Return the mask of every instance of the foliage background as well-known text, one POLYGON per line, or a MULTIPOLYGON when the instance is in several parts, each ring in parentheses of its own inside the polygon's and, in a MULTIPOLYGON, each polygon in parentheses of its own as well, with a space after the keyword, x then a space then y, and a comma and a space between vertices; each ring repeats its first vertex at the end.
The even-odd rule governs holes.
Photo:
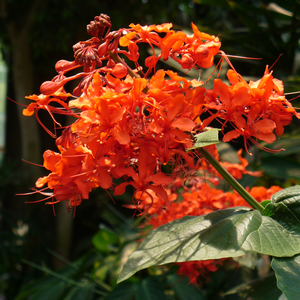
MULTIPOLYGON (((274 69, 274 76, 284 80, 287 92, 299 91, 299 66, 300 4, 298 0, 272 1, 246 0, 237 1, 215 0, 147 0, 112 1, 44 0, 0 0, 0 40, 1 50, 9 69, 8 79, 8 97, 20 103, 28 103, 23 96, 38 93, 40 84, 55 75, 54 64, 60 59, 72 60, 72 45, 78 41, 87 39, 86 26, 95 16, 104 13, 111 17, 113 30, 134 23, 147 24, 172 22, 177 29, 189 28, 191 20, 203 31, 220 36, 223 50, 228 54, 262 58, 259 60, 232 60, 238 72, 253 78, 262 76, 265 64, 272 65, 282 53, 274 69)), ((76 212, 76 218, 67 213, 63 205, 56 207, 56 217, 54 217, 51 207, 40 204, 25 204, 25 198, 14 194, 27 192, 38 177, 45 173, 42 169, 21 161, 24 159, 38 164, 42 163, 42 152, 48 149, 56 150, 54 140, 44 132, 35 119, 21 116, 21 106, 7 100, 6 142, 5 157, 0 173, 0 298, 9 299, 37 299, 44 299, 52 291, 52 299, 77 299, 75 295, 85 295, 83 299, 96 299, 102 295, 94 293, 95 289, 106 292, 115 285, 118 261, 137 238, 137 224, 141 219, 132 218, 133 213, 121 205, 131 200, 130 193, 112 203, 107 193, 99 190, 93 192, 90 200, 83 203, 76 212), (58 270, 67 265, 60 273, 65 280, 49 275, 50 270, 58 270), (99 284, 99 280, 105 281, 109 288, 99 284), (60 254, 74 265, 62 260, 60 254), (38 266, 45 267, 41 272, 38 266)), ((285 147, 287 151, 276 156, 256 151, 252 158, 252 167, 264 170, 266 174, 258 183, 265 186, 273 184, 287 185, 298 183, 300 178, 299 141, 299 126, 294 122, 286 135, 273 147, 285 147)), ((182 280, 176 289, 171 287, 178 279, 172 270, 161 279, 162 273, 152 269, 152 277, 147 273, 116 289, 109 299, 116 299, 128 291, 128 299, 139 299, 137 295, 144 295, 143 286, 157 291, 156 298, 162 297, 160 292, 179 298, 180 293, 199 296, 200 291, 184 285, 182 280)), ((257 270, 246 269, 232 270, 225 269, 211 275, 211 281, 202 287, 205 299, 240 299, 236 294, 227 296, 222 293, 241 282, 241 278, 251 280, 257 277, 257 270)), ((40 112, 40 117, 48 127, 52 126, 50 118, 40 112)), ((255 183, 245 178, 244 183, 250 185, 255 183)), ((32 201, 38 198, 27 196, 26 200, 32 201)), ((61 119, 61 124, 67 124, 69 120, 61 119)), ((239 148, 242 144, 236 143, 234 147, 239 148)), ((269 285, 274 286, 272 276, 269 285)), ((299 102, 294 100, 294 107, 299 102)))

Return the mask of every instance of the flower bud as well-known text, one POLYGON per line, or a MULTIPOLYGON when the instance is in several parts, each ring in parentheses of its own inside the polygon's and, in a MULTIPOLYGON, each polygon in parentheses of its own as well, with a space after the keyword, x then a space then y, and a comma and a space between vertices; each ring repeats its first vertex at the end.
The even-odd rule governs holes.
POLYGON ((40 86, 40 92, 45 95, 49 95, 53 94, 63 86, 63 84, 62 82, 58 82, 46 81, 40 86))
POLYGON ((122 78, 126 76, 127 74, 127 68, 121 63, 117 63, 112 70, 112 75, 113 75, 118 78, 122 78))
POLYGON ((76 65, 76 62, 75 61, 71 61, 61 60, 56 63, 55 68, 58 73, 61 72, 65 71, 71 68, 76 65))

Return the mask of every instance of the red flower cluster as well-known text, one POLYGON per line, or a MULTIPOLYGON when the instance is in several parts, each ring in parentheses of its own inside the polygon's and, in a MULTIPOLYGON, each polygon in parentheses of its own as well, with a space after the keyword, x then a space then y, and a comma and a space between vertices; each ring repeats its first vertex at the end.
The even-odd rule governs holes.
POLYGON ((227 132, 223 138, 224 143, 241 136, 244 138, 245 147, 248 152, 248 140, 261 147, 256 140, 262 140, 268 143, 273 143, 276 139, 274 132, 278 135, 282 135, 284 131, 284 127, 291 123, 293 115, 300 119, 300 115, 285 98, 283 94, 283 86, 282 82, 272 76, 267 66, 264 75, 259 81, 247 83, 243 80, 241 76, 232 70, 227 71, 227 76, 232 86, 228 86, 219 79, 214 80, 214 88, 206 93, 207 105, 208 107, 217 111, 213 117, 225 120, 222 127, 223 130, 228 121, 233 125, 234 130, 227 132))
MULTIPOLYGON (((148 210, 149 220, 150 224, 155 228, 172 221, 188 215, 197 216, 204 215, 221 209, 225 209, 230 207, 245 206, 250 207, 247 203, 240 195, 235 192, 225 192, 216 188, 212 188, 208 183, 198 182, 188 189, 190 191, 185 191, 179 194, 178 192, 169 192, 169 196, 170 204, 162 209, 161 208, 161 200, 153 195, 152 194, 152 199, 145 197, 145 203, 152 201, 153 203, 152 208, 148 210)), ((269 189, 262 187, 254 187, 247 191, 257 200, 260 202, 267 199, 270 199, 273 194, 283 189, 277 186, 273 186, 269 189)))
POLYGON ((49 204, 65 200, 69 209, 80 204, 83 199, 88 199, 90 191, 98 187, 114 190, 115 195, 123 194, 127 185, 134 186, 135 207, 139 207, 145 196, 158 196, 165 205, 169 202, 166 188, 180 172, 188 173, 198 168, 194 151, 186 152, 194 144, 194 135, 203 131, 216 118, 223 124, 221 129, 225 131, 227 123, 231 123, 235 129, 225 134, 224 142, 243 135, 247 149, 248 139, 257 144, 257 139, 271 142, 275 140, 274 130, 279 135, 283 133, 283 126, 289 124, 292 114, 299 116, 283 95, 282 83, 278 80, 274 79, 267 69, 263 78, 257 82, 246 83, 239 74, 232 70, 227 71, 231 86, 226 85, 216 78, 213 90, 206 89, 201 81, 189 80, 171 71, 156 70, 157 60, 172 58, 186 69, 211 67, 216 54, 225 55, 219 50, 221 45, 218 38, 201 32, 192 24, 193 34, 189 35, 180 31, 174 31, 171 24, 144 26, 130 24, 130 29, 121 29, 111 32, 111 24, 108 15, 99 15, 86 27, 93 38, 74 45, 74 61, 60 60, 55 67, 58 75, 41 85, 41 96, 33 95, 26 98, 34 101, 24 111, 24 115, 35 115, 44 128, 38 117, 38 111, 42 109, 47 110, 53 119, 55 131, 45 130, 54 136, 59 123, 54 119, 53 113, 72 115, 75 119, 74 123, 65 129, 56 142, 59 153, 47 150, 44 154, 44 166, 52 173, 36 181, 37 193, 46 194, 47 187, 53 191, 47 199, 52 199, 49 204), (153 49, 153 54, 145 60, 145 71, 139 64, 139 46, 142 42, 153 49), (79 83, 71 94, 65 91, 66 83, 80 78, 79 83), (121 56, 134 62, 135 70, 130 68, 121 56), (67 73, 83 67, 83 71, 68 77, 67 73), (115 186, 114 179, 123 178, 125 182, 115 186), (52 106, 53 101, 62 107, 52 106), (154 48, 158 49, 159 55, 155 54, 154 48))

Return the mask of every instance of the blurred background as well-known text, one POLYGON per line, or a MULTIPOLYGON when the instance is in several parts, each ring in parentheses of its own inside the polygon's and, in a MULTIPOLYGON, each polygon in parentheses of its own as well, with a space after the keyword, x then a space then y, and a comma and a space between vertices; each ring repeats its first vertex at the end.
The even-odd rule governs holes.
MULTIPOLYGON (((251 282, 258 277, 257 269, 242 269, 238 272, 226 270, 214 273, 210 279, 200 287, 186 286, 186 279, 181 280, 176 290, 169 287, 178 280, 176 271, 168 271, 168 281, 159 280, 160 273, 156 270, 151 273, 144 271, 127 283, 115 287, 120 263, 135 246, 139 236, 139 222, 143 222, 142 218, 133 217, 134 212, 122 206, 132 200, 129 192, 113 202, 105 191, 97 190, 92 193, 90 200, 84 202, 77 208, 75 219, 72 212, 68 214, 64 203, 55 206, 56 217, 51 206, 45 206, 43 202, 35 204, 27 204, 24 202, 39 200, 38 196, 16 196, 16 194, 30 192, 37 178, 47 174, 43 168, 29 163, 42 164, 42 153, 48 149, 56 151, 55 140, 44 131, 34 117, 22 116, 23 105, 31 103, 24 96, 39 94, 39 86, 56 75, 54 65, 59 59, 73 60, 72 46, 79 41, 87 40, 86 25, 101 13, 109 15, 112 22, 112 30, 128 27, 131 22, 145 25, 172 22, 176 30, 191 30, 190 25, 193 21, 200 30, 220 37, 222 48, 227 54, 261 58, 257 60, 231 59, 237 71, 251 79, 259 78, 264 74, 265 65, 274 65, 274 76, 284 81, 286 94, 300 91, 300 2, 296 0, 272 1, 248 0, 231 1, 221 0, 117 0, 111 1, 93 0, 0 0, 0 299, 105 299, 138 299, 144 297, 141 282, 151 291, 150 295, 159 299, 241 299, 247 298, 260 299, 258 295, 251 295, 242 288, 233 290, 243 281, 251 282)), ((256 151, 251 158, 251 168, 263 170, 266 175, 257 182, 245 177, 244 184, 251 186, 257 183, 264 186, 279 184, 283 187, 300 182, 300 143, 299 120, 295 120, 282 138, 271 147, 288 149, 276 156, 256 151)), ((262 291, 268 283, 276 300, 280 294, 275 286, 274 279, 267 282, 260 282, 262 291)), ((39 117, 48 128, 53 127, 50 117, 40 110, 39 117)), ((66 125, 69 121, 64 117, 58 116, 59 123, 66 125)), ((292 104, 299 107, 299 101, 295 99, 292 104)), ((243 144, 237 143, 232 146, 237 149, 243 144)), ((287 98, 292 99, 298 95, 290 94, 287 98)))

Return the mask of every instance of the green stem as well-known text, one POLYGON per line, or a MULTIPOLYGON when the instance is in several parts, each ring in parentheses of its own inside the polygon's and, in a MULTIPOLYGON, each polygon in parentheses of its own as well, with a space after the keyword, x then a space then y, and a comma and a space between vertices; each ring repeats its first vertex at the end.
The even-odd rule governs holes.
POLYGON ((240 194, 243 198, 253 209, 257 209, 258 210, 262 213, 264 209, 264 207, 251 196, 237 181, 225 168, 223 168, 221 164, 203 147, 197 149, 211 164, 221 175, 233 188, 236 192, 240 194))

